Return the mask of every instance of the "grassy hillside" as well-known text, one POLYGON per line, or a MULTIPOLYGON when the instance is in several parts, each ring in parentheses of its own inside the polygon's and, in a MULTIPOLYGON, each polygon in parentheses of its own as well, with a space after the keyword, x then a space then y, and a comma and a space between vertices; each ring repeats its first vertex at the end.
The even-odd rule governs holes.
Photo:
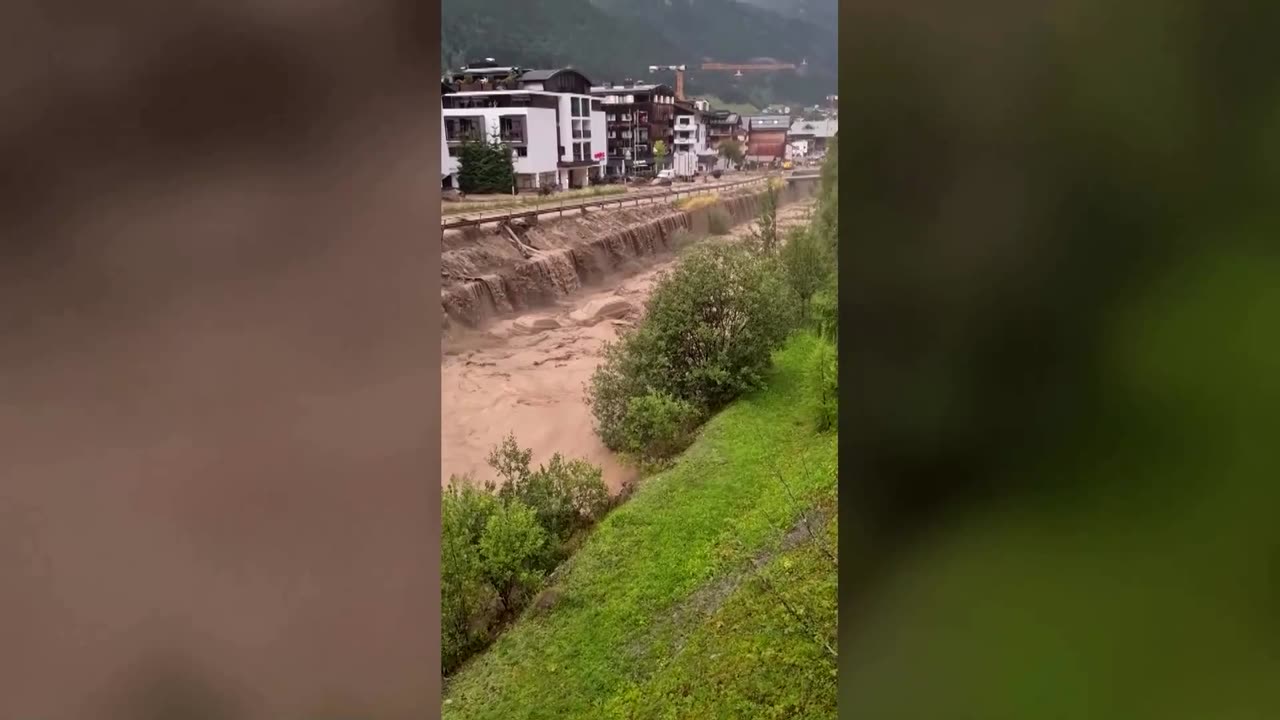
POLYGON ((835 718, 835 661, 826 648, 836 643, 836 568, 827 555, 836 548, 837 436, 814 432, 806 374, 817 339, 803 334, 777 354, 767 388, 735 402, 705 425, 698 440, 671 469, 646 481, 630 500, 608 516, 564 568, 546 596, 488 650, 449 679, 443 716, 449 720, 615 718, 835 718), (817 542, 799 519, 803 510, 810 518, 817 542))

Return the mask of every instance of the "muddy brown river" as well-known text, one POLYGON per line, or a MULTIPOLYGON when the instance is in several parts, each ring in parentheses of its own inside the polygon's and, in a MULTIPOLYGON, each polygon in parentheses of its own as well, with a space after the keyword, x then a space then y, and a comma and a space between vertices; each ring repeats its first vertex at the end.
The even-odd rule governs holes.
MULTIPOLYGON (((617 338, 619 331, 635 322, 659 276, 674 265, 675 256, 667 255, 629 276, 613 280, 607 287, 586 288, 563 299, 558 305, 537 310, 531 317, 554 319, 560 327, 534 331, 517 317, 493 321, 483 329, 452 339, 442 363, 442 483, 454 475, 470 474, 477 480, 493 478, 486 461, 489 451, 511 432, 520 444, 533 450, 533 464, 547 461, 553 453, 584 458, 602 467, 608 487, 615 492, 635 477, 635 472, 620 462, 595 436, 591 414, 584 400, 584 387, 599 363, 602 345, 617 338), (570 316, 582 308, 618 297, 628 302, 635 310, 626 316, 601 320, 593 324, 581 324, 570 316)), ((780 229, 808 221, 814 201, 806 199, 781 207, 777 215, 780 229)), ((750 222, 734 227, 732 237, 742 238, 749 229, 750 222)))

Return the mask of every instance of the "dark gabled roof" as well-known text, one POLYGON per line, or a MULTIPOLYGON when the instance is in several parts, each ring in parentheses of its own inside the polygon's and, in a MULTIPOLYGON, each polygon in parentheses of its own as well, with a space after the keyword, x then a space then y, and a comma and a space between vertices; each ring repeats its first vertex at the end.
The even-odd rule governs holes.
POLYGON ((541 69, 525 70, 519 75, 518 82, 523 85, 527 83, 540 83, 546 86, 547 90, 553 92, 569 92, 581 94, 590 94, 591 80, 578 70, 571 68, 560 68, 558 69, 541 69))
POLYGON ((562 70, 526 70, 519 79, 527 81, 544 81, 551 78, 562 70))

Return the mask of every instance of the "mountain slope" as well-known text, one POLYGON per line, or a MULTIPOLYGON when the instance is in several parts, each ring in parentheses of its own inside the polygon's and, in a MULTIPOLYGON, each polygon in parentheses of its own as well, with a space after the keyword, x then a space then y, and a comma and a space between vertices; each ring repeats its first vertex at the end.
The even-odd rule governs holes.
POLYGON ((526 66, 573 65, 597 82, 650 79, 672 82, 669 72, 655 77, 646 70, 650 64, 688 64, 686 82, 689 94, 714 94, 730 102, 750 102, 758 106, 777 101, 796 103, 817 102, 836 89, 837 41, 835 22, 814 22, 811 17, 835 16, 837 0, 756 0, 760 2, 789 3, 770 10, 734 0, 444 0, 442 11, 442 54, 447 67, 456 67, 469 60, 485 56, 526 66), (762 55, 786 62, 808 61, 801 72, 755 73, 739 79, 728 73, 702 72, 697 66, 706 59, 727 62, 743 62, 762 55))

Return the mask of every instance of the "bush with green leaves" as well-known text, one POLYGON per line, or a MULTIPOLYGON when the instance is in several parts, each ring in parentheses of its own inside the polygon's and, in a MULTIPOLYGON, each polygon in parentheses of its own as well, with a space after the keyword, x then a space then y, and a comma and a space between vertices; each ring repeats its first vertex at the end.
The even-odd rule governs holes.
POLYGON ((717 243, 690 251, 674 271, 660 280, 649 299, 642 325, 605 348, 604 358, 587 387, 588 401, 596 421, 597 432, 607 446, 616 451, 628 451, 628 428, 639 424, 628 421, 633 399, 656 393, 687 403, 701 415, 716 411, 742 393, 760 387, 773 350, 779 348, 794 326, 797 305, 774 261, 757 257, 741 246, 717 243))
POLYGON ((779 253, 782 270, 791 289, 799 300, 802 314, 807 321, 811 315, 810 304, 816 293, 830 284, 835 272, 835 259, 833 249, 814 228, 798 227, 791 230, 779 253))
POLYGON ((620 428, 622 439, 621 451, 634 463, 644 469, 656 469, 689 446, 700 418, 698 409, 688 402, 660 390, 629 398, 627 409, 620 428))
POLYGON ((517 608, 513 605, 518 593, 527 593, 537 586, 544 573, 543 567, 548 539, 547 532, 539 523, 535 509, 518 502, 499 503, 496 510, 489 516, 478 543, 482 574, 497 593, 505 610, 510 613, 517 608))
POLYGON ((548 569, 555 564, 557 554, 555 545, 565 540, 575 532, 589 526, 601 517, 609 506, 609 496, 601 468, 582 459, 568 460, 556 452, 547 464, 531 471, 530 464, 532 452, 519 446, 511 434, 490 453, 489 463, 503 480, 497 495, 505 502, 518 502, 531 508, 540 524, 553 542, 549 546, 548 569))
POLYGON ((442 614, 441 618, 442 660, 444 672, 450 672, 488 640, 487 628, 478 626, 477 618, 482 618, 496 596, 483 571, 483 562, 479 550, 479 541, 489 520, 500 504, 490 489, 476 486, 469 477, 452 477, 442 496, 441 557, 442 614))
POLYGON ((581 459, 566 459, 558 453, 534 471, 530 466, 532 451, 520 446, 511 434, 491 452, 488 461, 501 482, 477 482, 469 476, 452 477, 443 494, 441 552, 442 607, 442 664, 446 675, 487 644, 502 621, 519 611, 544 578, 567 554, 582 531, 598 521, 613 504, 599 467, 581 459))

